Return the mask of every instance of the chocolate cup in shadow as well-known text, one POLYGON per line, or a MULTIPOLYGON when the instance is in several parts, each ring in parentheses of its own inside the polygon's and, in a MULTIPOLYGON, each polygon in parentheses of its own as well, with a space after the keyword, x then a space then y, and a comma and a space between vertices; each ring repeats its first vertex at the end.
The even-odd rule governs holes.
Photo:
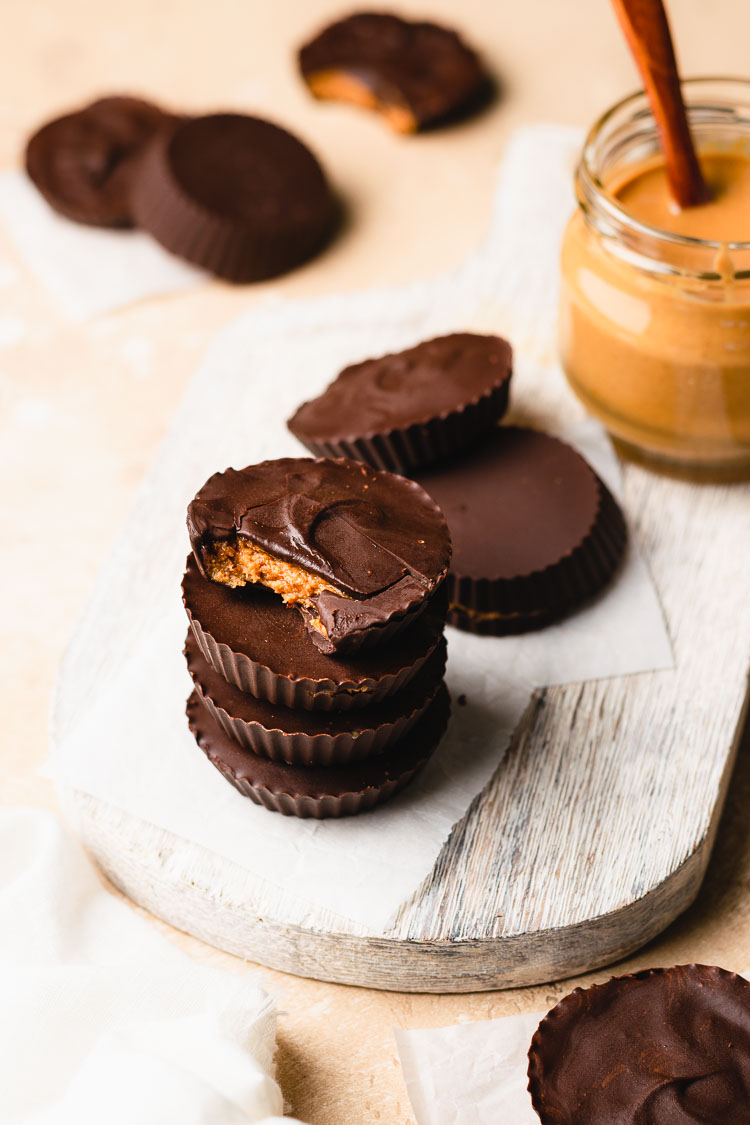
POLYGON ((189 726, 199 746, 211 762, 241 794, 272 811, 303 818, 328 818, 354 815, 385 802, 406 786, 432 755, 445 731, 450 713, 450 698, 444 683, 424 715, 406 736, 385 753, 347 766, 304 767, 275 762, 247 750, 227 735, 214 719, 195 692, 189 698, 187 708, 189 726))
POLYGON ((445 670, 446 646, 443 639, 405 689, 372 707, 353 711, 304 711, 287 709, 258 699, 228 683, 204 658, 190 629, 184 646, 187 664, 196 689, 204 705, 224 731, 246 749, 275 761, 308 766, 342 765, 385 752, 417 723, 436 695, 445 670))

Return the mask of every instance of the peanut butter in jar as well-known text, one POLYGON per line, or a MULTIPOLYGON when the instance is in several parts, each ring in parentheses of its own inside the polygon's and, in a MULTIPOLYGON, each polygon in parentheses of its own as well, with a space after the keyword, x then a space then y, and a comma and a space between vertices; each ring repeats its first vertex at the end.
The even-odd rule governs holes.
POLYGON ((656 468, 700 478, 750 477, 750 83, 698 79, 683 85, 692 131, 712 197, 710 203, 680 211, 671 198, 654 122, 644 95, 636 95, 612 109, 590 132, 577 175, 578 208, 567 228, 563 242, 560 329, 562 359, 569 382, 584 404, 605 424, 623 452, 656 468))

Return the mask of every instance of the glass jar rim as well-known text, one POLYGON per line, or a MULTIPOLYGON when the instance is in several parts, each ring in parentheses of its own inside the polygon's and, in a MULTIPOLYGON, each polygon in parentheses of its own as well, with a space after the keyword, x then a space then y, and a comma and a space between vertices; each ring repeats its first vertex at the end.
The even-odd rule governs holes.
MULTIPOLYGON (((641 221, 627 211, 607 189, 593 169, 595 146, 610 121, 629 106, 644 103, 650 115, 651 111, 645 89, 640 89, 623 98, 606 110, 593 124, 586 136, 578 166, 578 174, 609 218, 631 230, 648 237, 675 246, 718 251, 724 249, 743 251, 750 251, 750 240, 742 241, 712 240, 679 234, 641 221)), ((750 79, 724 76, 704 76, 680 80, 684 90, 695 90, 703 86, 734 86, 742 88, 750 95, 750 79)), ((691 105, 686 100, 686 106, 689 120, 691 105)))

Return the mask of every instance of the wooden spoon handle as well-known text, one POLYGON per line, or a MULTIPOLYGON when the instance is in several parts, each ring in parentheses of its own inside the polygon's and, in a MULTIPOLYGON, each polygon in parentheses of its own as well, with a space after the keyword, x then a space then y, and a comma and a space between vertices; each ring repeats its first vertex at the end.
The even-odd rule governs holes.
POLYGON ((668 22, 662 0, 611 0, 639 69, 661 137, 665 156, 666 171, 673 196, 680 207, 689 207, 707 201, 710 195, 698 162, 688 124, 682 96, 676 60, 668 22))

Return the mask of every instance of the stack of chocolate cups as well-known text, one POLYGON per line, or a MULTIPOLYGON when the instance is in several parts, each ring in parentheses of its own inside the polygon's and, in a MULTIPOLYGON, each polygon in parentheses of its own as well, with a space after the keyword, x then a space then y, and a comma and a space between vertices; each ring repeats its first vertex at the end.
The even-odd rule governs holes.
POLYGON ((301 458, 274 461, 212 476, 189 507, 188 524, 193 548, 181 587, 189 622, 185 656, 194 687, 186 708, 191 732, 210 761, 239 792, 269 809, 298 817, 336 817, 358 813, 385 801, 404 787, 427 761, 445 732, 451 707, 444 679, 447 646, 443 634, 447 608, 444 582, 450 560, 450 542, 443 514, 418 485, 388 472, 378 472, 351 461, 301 458))

